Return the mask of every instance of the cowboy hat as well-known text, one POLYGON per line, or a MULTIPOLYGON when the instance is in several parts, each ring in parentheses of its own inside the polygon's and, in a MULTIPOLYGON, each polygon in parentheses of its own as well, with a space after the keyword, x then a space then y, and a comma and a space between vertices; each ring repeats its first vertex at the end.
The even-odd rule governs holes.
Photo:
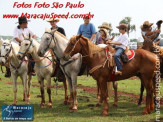
POLYGON ((101 26, 98 26, 98 28, 105 28, 111 30, 113 30, 109 23, 105 22, 103 22, 101 26))
POLYGON ((121 24, 115 28, 122 29, 123 29, 127 30, 128 28, 126 24, 121 24))
POLYGON ((140 28, 143 30, 147 30, 149 28, 153 25, 153 23, 149 23, 149 21, 145 21, 143 24, 143 26, 142 24, 140 28))
POLYGON ((59 19, 57 18, 49 18, 51 19, 47 20, 47 22, 55 22, 53 21, 58 22, 59 22, 59 19))
POLYGON ((17 21, 16 24, 19 23, 19 24, 22 23, 26 23, 30 21, 29 19, 28 21, 26 17, 19 17, 18 19, 18 23, 17 21))
POLYGON ((106 29, 102 28, 99 30, 102 31, 105 33, 106 37, 108 36, 108 31, 106 29))

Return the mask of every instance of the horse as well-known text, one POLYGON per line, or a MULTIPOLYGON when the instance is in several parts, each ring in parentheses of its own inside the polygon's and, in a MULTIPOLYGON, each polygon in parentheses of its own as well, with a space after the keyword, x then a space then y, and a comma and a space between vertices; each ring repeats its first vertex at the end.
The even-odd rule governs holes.
POLYGON ((24 100, 26 104, 29 104, 30 96, 30 91, 31 81, 32 77, 31 74, 28 74, 28 66, 28 62, 25 60, 20 61, 17 57, 16 55, 17 55, 19 48, 20 48, 18 44, 15 43, 10 41, 11 40, 4 40, 1 47, 1 53, 0 62, 3 66, 4 65, 9 62, 9 66, 11 71, 11 78, 13 83, 14 89, 13 88, 14 94, 14 99, 13 103, 14 105, 17 104, 17 79, 19 75, 22 81, 23 87, 23 102, 24 100), (27 76, 28 75, 28 78, 27 76))
MULTIPOLYGON (((40 107, 43 108, 45 106, 45 102, 44 85, 44 78, 47 82, 47 91, 49 98, 48 107, 50 108, 52 107, 51 90, 51 78, 54 72, 55 72, 56 66, 53 62, 52 54, 50 53, 50 49, 44 56, 44 58, 38 56, 37 53, 38 49, 40 45, 38 41, 25 37, 23 42, 22 42, 18 53, 17 56, 20 60, 21 59, 26 55, 30 53, 33 58, 35 62, 36 63, 34 68, 36 72, 38 80, 39 84, 40 82, 41 101, 40 107)), ((65 92, 65 97, 64 104, 67 104, 68 102, 68 96, 67 83, 65 77, 63 81, 65 92)))
MULTIPOLYGON (((72 37, 67 47, 64 52, 63 57, 65 60, 69 60, 74 54, 81 53, 83 57, 84 56, 87 63, 87 64, 91 70, 90 71, 94 70, 93 71, 91 75, 94 79, 99 82, 100 86, 102 99, 104 102, 104 107, 101 114, 105 116, 108 115, 109 106, 107 100, 107 96, 106 91, 107 89, 106 84, 107 82, 111 82, 110 80, 112 73, 114 67, 108 67, 107 62, 106 64, 107 59, 106 54, 106 50, 105 48, 101 48, 97 46, 93 43, 87 38, 82 36, 83 35, 78 35, 72 37)), ((114 76, 114 81, 123 80, 139 74, 141 81, 147 90, 146 105, 142 113, 143 114, 150 114, 154 108, 154 101, 152 100, 153 96, 153 89, 154 91, 153 84, 153 79, 155 75, 155 64, 157 56, 154 54, 145 50, 141 49, 137 49, 136 51, 135 49, 135 57, 127 63, 123 64, 123 68, 122 75, 118 75, 114 76)), ((108 49, 110 53, 115 52, 115 51, 111 45, 108 45, 108 49)))
MULTIPOLYGON (((77 94, 76 90, 77 86, 77 77, 80 73, 80 70, 82 66, 82 62, 84 62, 80 53, 76 54, 68 61, 65 61, 62 57, 63 53, 66 48, 69 41, 65 36, 55 30, 46 29, 45 32, 41 38, 40 46, 38 51, 38 55, 41 56, 43 56, 48 49, 54 49, 57 58, 60 62, 60 66, 65 75, 69 85, 70 93, 70 99, 72 100, 70 104, 70 112, 75 112, 77 109, 77 94)), ((100 100, 97 104, 97 106, 101 104, 101 98, 100 100)), ((114 88, 114 89, 116 92, 117 93, 116 85, 114 88)), ((114 101, 117 102, 117 100, 114 101)), ((116 96, 117 98, 117 95, 116 96)))

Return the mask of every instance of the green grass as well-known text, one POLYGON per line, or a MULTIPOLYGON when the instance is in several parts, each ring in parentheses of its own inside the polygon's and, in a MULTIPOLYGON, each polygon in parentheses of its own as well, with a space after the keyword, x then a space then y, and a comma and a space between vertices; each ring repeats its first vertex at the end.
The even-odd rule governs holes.
MULTIPOLYGON (((113 102, 113 96, 111 99, 109 103, 110 106, 109 111, 109 115, 106 117, 102 117, 100 113, 101 113, 101 111, 102 107, 96 108, 98 107, 89 107, 89 105, 94 105, 97 103, 96 94, 94 94, 88 93, 80 89, 76 90, 78 91, 78 111, 74 113, 69 113, 69 106, 67 105, 63 105, 64 97, 64 92, 63 88, 59 88, 58 91, 58 95, 56 95, 56 89, 52 88, 52 92, 53 108, 46 108, 41 109, 39 106, 41 99, 36 96, 40 94, 39 88, 37 87, 32 87, 31 90, 31 98, 30 102, 34 107, 34 121, 37 122, 55 122, 53 121, 60 122, 66 122, 64 121, 73 122, 84 122, 88 121, 93 122, 128 122, 126 121, 132 122, 149 121, 153 122, 155 119, 155 113, 153 112, 152 114, 148 115, 143 115, 141 114, 143 109, 145 105, 143 104, 144 105, 138 107, 136 102, 131 102, 133 98, 130 97, 125 95, 119 96, 118 107, 116 108, 112 106, 113 102)), ((1 93, 0 101, 0 105, 7 104, 12 104, 13 100, 13 86, 5 83, 11 80, 2 76, 5 74, 0 74, 2 81, 0 81, 0 95, 1 93)), ((121 91, 130 93, 139 94, 140 92, 140 81, 138 80, 127 80, 123 81, 119 81, 118 84, 118 91, 121 91)), ((78 84, 82 84, 83 86, 87 86, 96 87, 96 82, 90 77, 83 76, 78 78, 78 84)), ((22 85, 18 85, 18 93, 17 97, 18 101, 18 104, 25 104, 22 100, 23 95, 22 94, 22 89, 23 91, 22 85)), ((37 77, 33 77, 32 84, 38 84, 36 78, 37 77)), ((48 96, 46 92, 46 104, 48 100, 48 96)), ((2 107, 1 109, 0 107, 0 117, 1 115, 2 107)), ((161 93, 163 93, 163 88, 161 88, 161 93)), ((54 84, 53 80, 51 84, 54 84)), ((63 83, 59 83, 60 86, 63 83)), ((163 86, 163 83, 160 84, 163 86)), ((163 106, 160 107, 163 109, 163 106)))

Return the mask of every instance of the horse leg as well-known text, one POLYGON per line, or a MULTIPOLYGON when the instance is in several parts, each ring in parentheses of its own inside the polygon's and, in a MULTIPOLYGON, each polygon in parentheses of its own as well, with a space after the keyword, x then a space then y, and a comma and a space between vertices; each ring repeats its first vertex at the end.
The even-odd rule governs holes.
POLYGON ((68 86, 65 78, 63 81, 63 82, 65 93, 65 97, 64 104, 67 105, 68 103, 68 86))
POLYGON ((153 89, 152 91, 152 84, 153 86, 152 80, 148 80, 144 79, 144 81, 143 79, 144 85, 146 89, 146 106, 143 111, 142 113, 143 115, 151 113, 150 104, 151 106, 151 98, 153 100, 152 96, 153 92, 152 93, 153 89))
POLYGON ((72 103, 73 96, 72 91, 72 83, 71 79, 67 76, 65 74, 66 79, 67 79, 70 92, 70 97, 68 101, 68 105, 69 103, 70 105, 69 109, 71 110, 73 106, 72 103))
POLYGON ((117 107, 118 98, 117 91, 118 85, 117 81, 114 81, 113 83, 114 93, 115 97, 114 95, 114 101, 113 106, 116 107, 117 107))
POLYGON ((98 87, 97 85, 99 92, 100 97, 99 95, 99 100, 97 104, 96 103, 96 107, 102 106, 101 105, 103 101, 102 102, 102 98, 100 88, 101 87, 99 81, 97 81, 97 83, 98 87))
POLYGON ((30 75, 28 75, 28 79, 27 80, 28 86, 27 99, 30 100, 30 92, 31 82, 32 76, 30 75))
POLYGON ((140 95, 139 102, 138 100, 138 105, 141 105, 143 97, 144 87, 143 83, 141 82, 140 95))
POLYGON ((77 84, 77 75, 76 74, 71 77, 72 81, 72 97, 73 99, 72 108, 70 112, 78 111, 77 110, 77 90, 76 92, 77 84))
POLYGON ((13 105, 16 105, 17 103, 17 76, 18 78, 17 74, 16 76, 12 73, 11 72, 11 76, 13 83, 14 89, 13 87, 14 95, 13 105))
POLYGON ((25 73, 19 77, 21 78, 23 85, 23 95, 24 93, 23 97, 24 96, 23 100, 25 100, 26 104, 29 104, 29 102, 27 98, 27 73, 25 73))
POLYGON ((97 99, 100 99, 100 93, 101 95, 100 91, 99 82, 97 80, 97 99))
POLYGON ((105 116, 109 115, 108 114, 109 107, 107 99, 108 94, 107 93, 107 85, 106 78, 102 78, 98 81, 100 81, 100 85, 101 93, 102 100, 104 103, 104 107, 102 111, 102 115, 105 116))
POLYGON ((48 107, 51 108, 52 108, 52 104, 51 93, 51 77, 50 75, 47 79, 47 91, 49 98, 48 107))
POLYGON ((40 88, 41 96, 41 102, 40 107, 43 108, 45 104, 45 100, 44 87, 44 78, 42 78, 38 77, 38 80, 40 84, 40 88))

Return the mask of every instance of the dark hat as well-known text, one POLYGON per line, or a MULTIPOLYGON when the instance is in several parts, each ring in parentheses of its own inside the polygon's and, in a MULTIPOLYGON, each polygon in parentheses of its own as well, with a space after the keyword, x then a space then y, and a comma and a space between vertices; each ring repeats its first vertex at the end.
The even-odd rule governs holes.
POLYGON ((18 22, 19 24, 24 23, 26 23, 31 20, 27 20, 27 18, 25 17, 20 17, 18 18, 18 22))
POLYGON ((128 28, 126 24, 120 24, 120 25, 116 27, 119 29, 123 29, 127 30, 128 28))

